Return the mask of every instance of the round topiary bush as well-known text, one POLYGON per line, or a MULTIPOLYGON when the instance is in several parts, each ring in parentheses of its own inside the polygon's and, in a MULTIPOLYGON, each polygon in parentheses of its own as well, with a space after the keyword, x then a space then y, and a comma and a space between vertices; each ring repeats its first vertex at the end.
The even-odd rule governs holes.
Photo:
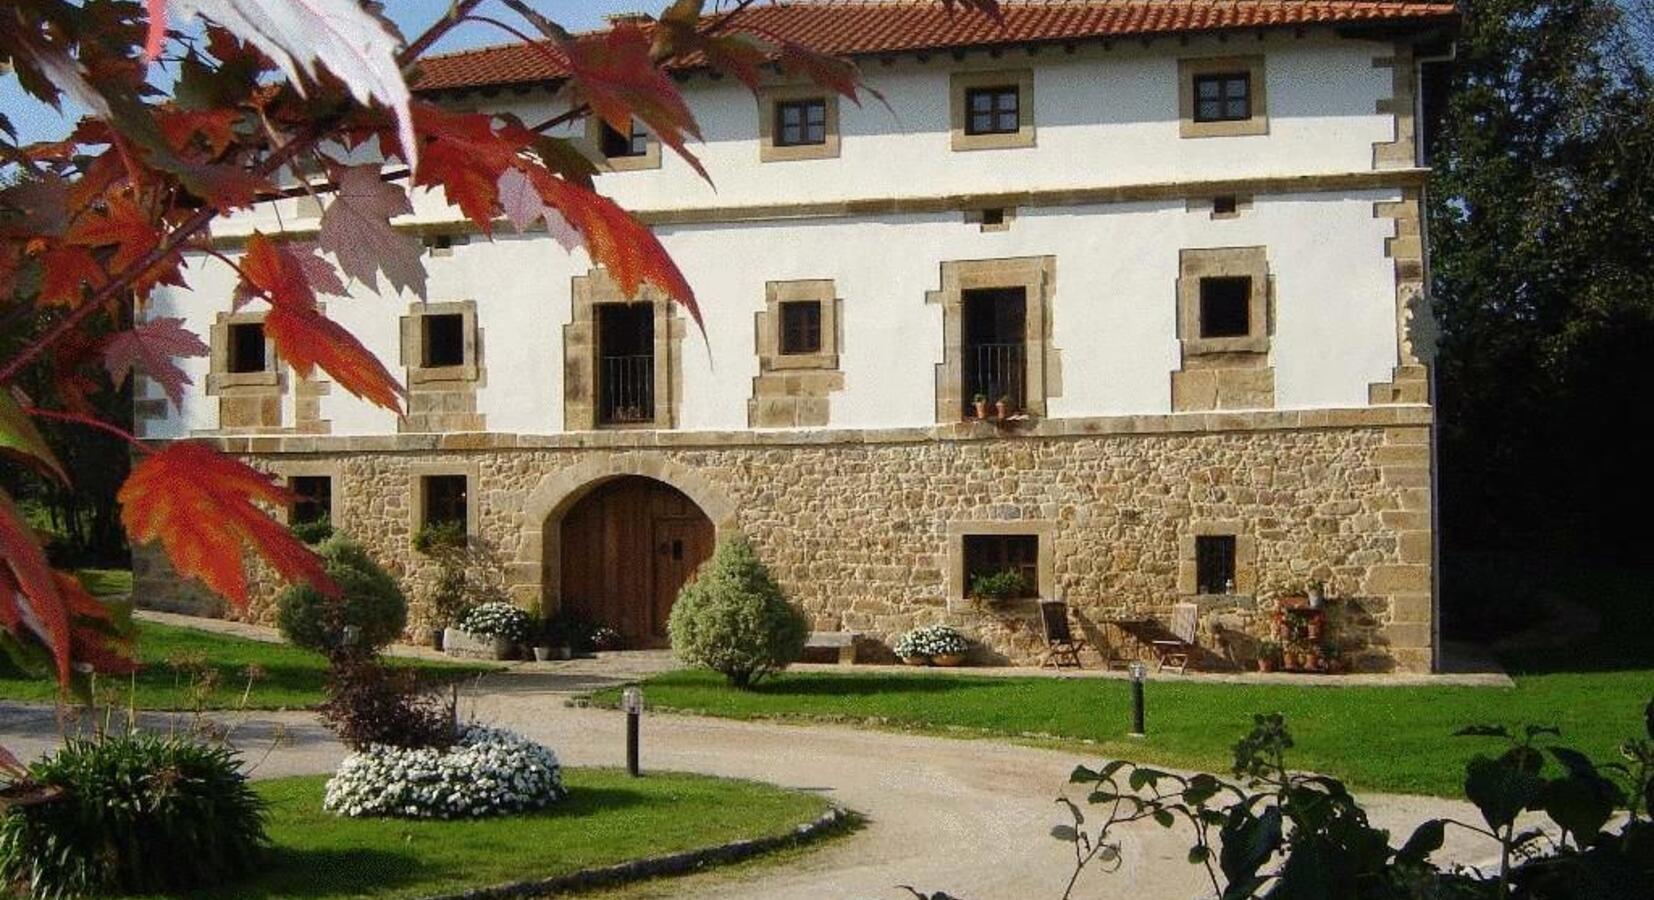
POLYGON ((377 744, 349 755, 326 785, 324 809, 351 817, 384 816, 411 818, 455 818, 497 815, 545 808, 565 795, 560 765, 553 750, 508 731, 473 725, 464 730, 454 744, 446 748, 408 748, 377 744))
POLYGON ((327 574, 337 583, 342 592, 339 598, 329 598, 307 585, 292 585, 277 597, 277 625, 284 638, 295 645, 320 652, 337 649, 343 642, 345 626, 354 626, 359 630, 354 647, 365 649, 379 648, 396 639, 405 628, 407 613, 406 601, 398 584, 355 543, 345 536, 336 534, 321 544, 318 550, 324 561, 327 574))
POLYGON ((267 844, 264 803, 250 788, 240 768, 239 753, 226 747, 140 733, 89 740, 69 739, 57 753, 29 767, 30 780, 62 790, 60 799, 29 806, 10 807, 0 818, 0 884, 20 887, 30 897, 91 896, 162 893, 231 881, 256 866, 267 844))
POLYGON ((672 646, 679 659, 723 673, 732 685, 745 688, 800 657, 809 634, 804 614, 790 604, 746 540, 736 539, 720 543, 713 557, 680 592, 668 620, 672 646))

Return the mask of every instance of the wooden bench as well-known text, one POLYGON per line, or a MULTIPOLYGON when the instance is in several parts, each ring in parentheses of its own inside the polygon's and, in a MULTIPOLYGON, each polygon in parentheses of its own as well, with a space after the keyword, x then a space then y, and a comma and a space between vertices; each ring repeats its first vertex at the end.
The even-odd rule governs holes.
POLYGON ((838 631, 840 632, 811 632, 805 644, 806 651, 813 649, 822 650, 836 650, 839 664, 852 665, 856 663, 856 643, 862 636, 860 632, 838 631))

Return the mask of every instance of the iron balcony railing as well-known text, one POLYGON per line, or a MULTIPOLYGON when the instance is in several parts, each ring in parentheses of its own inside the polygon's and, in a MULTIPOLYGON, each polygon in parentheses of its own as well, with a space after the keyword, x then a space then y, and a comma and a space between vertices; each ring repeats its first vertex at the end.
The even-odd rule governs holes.
POLYGON ((1026 388, 1026 347, 1020 343, 984 343, 967 345, 964 349, 964 385, 963 396, 967 418, 974 415, 974 401, 978 395, 985 397, 991 410, 1000 399, 1007 399, 1008 412, 1019 413, 1025 410, 1027 397, 1026 388))
POLYGON ((654 358, 652 354, 600 357, 600 421, 604 424, 632 424, 653 422, 655 418, 654 386, 655 382, 654 358))

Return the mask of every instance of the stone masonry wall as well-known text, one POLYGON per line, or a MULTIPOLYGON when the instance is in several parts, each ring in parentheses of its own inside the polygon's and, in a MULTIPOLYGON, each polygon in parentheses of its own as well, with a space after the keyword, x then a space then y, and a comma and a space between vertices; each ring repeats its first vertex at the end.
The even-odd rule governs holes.
MULTIPOLYGON (((1128 614, 1167 617, 1178 594, 1190 536, 1201 523, 1230 523, 1255 546, 1250 596, 1214 608, 1202 621, 1208 640, 1214 625, 1243 633, 1225 644, 1241 664, 1256 640, 1267 637, 1273 598, 1322 580, 1335 603, 1333 635, 1358 671, 1427 671, 1431 664, 1431 522, 1428 419, 1393 411, 1360 419, 1378 424, 1153 433, 1002 435, 980 425, 910 439, 725 443, 681 434, 675 446, 582 447, 572 440, 548 447, 490 446, 537 439, 461 434, 487 449, 325 451, 327 439, 316 439, 314 453, 246 453, 253 463, 280 473, 286 462, 334 464, 342 480, 333 518, 410 587, 413 629, 420 627, 433 567, 410 548, 412 472, 435 463, 474 465, 479 518, 474 545, 480 576, 525 605, 556 604, 556 577, 543 592, 539 572, 555 570, 556 518, 577 493, 541 511, 558 479, 577 483, 585 472, 652 475, 683 490, 707 509, 723 536, 738 528, 820 630, 858 630, 886 647, 912 626, 947 621, 981 641, 976 662, 1032 662, 1043 646, 1033 602, 1003 610, 984 610, 949 594, 949 567, 958 565, 958 523, 1035 525, 1048 537, 1052 583, 1042 589, 1066 597, 1085 632, 1104 639, 1099 622, 1128 614)), ((219 613, 145 551, 136 572, 140 604, 219 613)), ((270 621, 275 587, 261 570, 247 619, 270 621)), ((891 658, 877 645, 868 656, 891 658)))

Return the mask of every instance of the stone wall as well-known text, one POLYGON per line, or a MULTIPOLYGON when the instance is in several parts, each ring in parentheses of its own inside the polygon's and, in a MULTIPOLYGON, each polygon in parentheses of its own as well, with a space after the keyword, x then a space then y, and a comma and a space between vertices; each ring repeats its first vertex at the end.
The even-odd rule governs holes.
MULTIPOLYGON (((979 662, 1031 662, 1042 647, 1033 601, 1005 610, 982 610, 956 594, 959 524, 1019 526, 1041 534, 1052 580, 1041 591, 1066 597, 1085 631, 1102 638, 1101 622, 1124 615, 1168 616, 1172 604, 1186 599, 1189 535, 1222 522, 1247 542, 1247 595, 1205 617, 1208 640, 1213 625, 1267 638, 1273 599, 1322 580, 1340 610, 1334 635, 1357 670, 1427 671, 1431 665, 1432 572, 1429 410, 1392 407, 1360 410, 1150 417, 1042 422, 1028 433, 1008 434, 981 423, 885 433, 593 434, 550 437, 467 435, 376 438, 228 439, 225 447, 274 472, 326 460, 341 474, 334 523, 363 541, 391 572, 411 585, 417 629, 433 567, 411 549, 413 474, 443 464, 474 472, 475 556, 481 577, 524 605, 556 606, 558 517, 589 487, 612 475, 641 473, 675 485, 703 507, 723 535, 741 531, 820 630, 859 630, 885 646, 914 625, 948 621, 980 640, 979 662)), ((187 590, 146 552, 137 569, 137 598, 144 605, 190 607, 187 590)), ((274 586, 262 571, 246 618, 269 621, 274 586)), ((1228 642, 1243 658, 1251 641, 1228 642)))

